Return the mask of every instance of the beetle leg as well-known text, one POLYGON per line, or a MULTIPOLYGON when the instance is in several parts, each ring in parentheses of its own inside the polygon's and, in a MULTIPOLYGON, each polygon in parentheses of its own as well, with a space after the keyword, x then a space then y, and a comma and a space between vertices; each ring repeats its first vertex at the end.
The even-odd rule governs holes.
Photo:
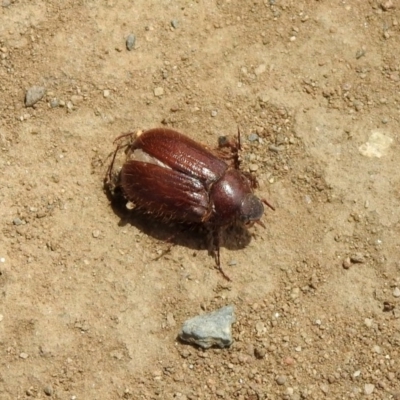
POLYGON ((221 233, 221 229, 215 229, 213 232, 213 244, 214 248, 217 267, 220 272, 225 279, 229 281, 231 281, 231 279, 224 271, 221 266, 220 259, 220 245, 221 233))
POLYGON ((218 153, 219 157, 227 160, 232 159, 234 168, 238 170, 240 169, 240 165, 239 152, 241 149, 240 130, 238 126, 238 136, 236 140, 230 140, 228 136, 223 136, 219 137, 218 142, 218 149, 220 150, 218 153), (230 154, 228 155, 224 152, 225 148, 230 150, 230 154))

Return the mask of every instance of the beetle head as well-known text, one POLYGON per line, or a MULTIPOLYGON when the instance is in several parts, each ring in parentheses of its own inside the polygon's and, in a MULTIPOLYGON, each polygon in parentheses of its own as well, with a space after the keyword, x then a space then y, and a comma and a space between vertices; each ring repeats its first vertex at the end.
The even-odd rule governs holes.
POLYGON ((253 194, 249 192, 244 198, 241 204, 240 211, 240 219, 243 223, 247 225, 251 225, 255 222, 261 219, 264 212, 264 207, 260 199, 253 194))

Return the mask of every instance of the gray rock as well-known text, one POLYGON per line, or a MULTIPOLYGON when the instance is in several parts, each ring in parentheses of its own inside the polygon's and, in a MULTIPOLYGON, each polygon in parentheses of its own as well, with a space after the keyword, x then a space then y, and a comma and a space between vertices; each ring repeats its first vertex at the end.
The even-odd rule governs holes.
POLYGON ((235 321, 234 308, 231 304, 213 312, 206 314, 197 316, 186 321, 185 322, 179 336, 181 340, 194 344, 206 349, 215 346, 222 348, 230 346, 233 342, 231 325, 235 321))
POLYGON ((130 50, 134 49, 136 41, 136 37, 133 33, 129 34, 126 40, 126 47, 128 51, 132 51, 130 50))
POLYGON ((252 133, 248 136, 248 140, 251 142, 257 141, 259 138, 258 134, 256 133, 252 133))
POLYGON ((50 104, 51 108, 56 108, 60 106, 60 103, 58 99, 56 98, 54 98, 50 100, 50 104))
POLYGON ((32 106, 42 99, 46 92, 46 88, 39 86, 33 86, 27 90, 25 97, 25 106, 28 107, 32 106))

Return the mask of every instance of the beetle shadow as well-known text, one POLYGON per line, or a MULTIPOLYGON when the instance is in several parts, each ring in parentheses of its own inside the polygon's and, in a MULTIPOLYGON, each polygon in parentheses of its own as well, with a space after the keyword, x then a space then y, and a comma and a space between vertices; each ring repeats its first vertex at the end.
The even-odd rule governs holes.
MULTIPOLYGON (((116 191, 112 193, 106 188, 106 193, 111 205, 112 210, 120 219, 118 225, 122 227, 128 225, 132 225, 142 232, 158 241, 181 246, 194 250, 208 250, 210 255, 213 255, 212 236, 212 232, 204 226, 199 224, 192 224, 170 221, 165 221, 137 209, 131 210, 127 208, 127 202, 120 191, 116 191)), ((222 229, 221 234, 220 246, 229 250, 239 250, 244 248, 250 243, 252 236, 250 232, 243 226, 239 225, 233 225, 226 228, 222 229)))

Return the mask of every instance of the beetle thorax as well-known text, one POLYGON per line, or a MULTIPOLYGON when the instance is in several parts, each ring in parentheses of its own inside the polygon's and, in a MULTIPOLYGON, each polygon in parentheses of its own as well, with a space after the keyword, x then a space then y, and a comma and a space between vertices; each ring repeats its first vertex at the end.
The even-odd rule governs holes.
POLYGON ((223 177, 212 186, 210 194, 210 198, 213 204, 215 223, 219 225, 226 225, 238 220, 246 224, 250 222, 259 220, 263 214, 264 209, 262 203, 253 193, 249 182, 247 178, 237 170, 233 169, 227 171, 223 177))

